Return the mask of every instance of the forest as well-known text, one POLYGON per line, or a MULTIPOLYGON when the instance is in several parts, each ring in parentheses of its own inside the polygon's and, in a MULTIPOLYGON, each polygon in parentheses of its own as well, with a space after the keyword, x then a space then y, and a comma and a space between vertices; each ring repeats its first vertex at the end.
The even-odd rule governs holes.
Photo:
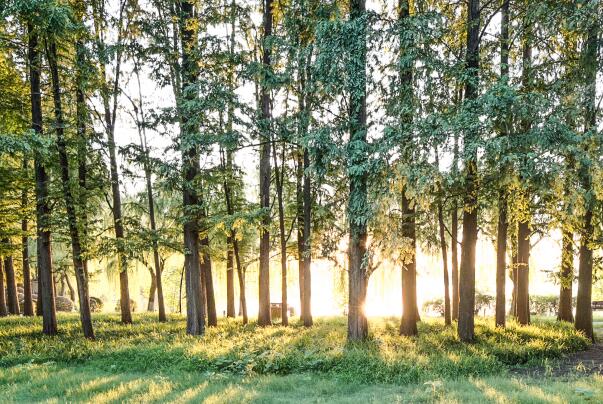
POLYGON ((0 401, 307 402, 554 402, 603 400, 603 347, 596 343, 603 330, 603 232, 603 2, 596 0, 4 0, 0 1, 0 401))

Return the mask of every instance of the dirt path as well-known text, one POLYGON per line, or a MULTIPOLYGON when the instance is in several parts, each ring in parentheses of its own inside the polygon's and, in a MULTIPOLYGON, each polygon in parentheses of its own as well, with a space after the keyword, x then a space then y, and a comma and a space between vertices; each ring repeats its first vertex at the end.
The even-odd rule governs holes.
POLYGON ((573 353, 547 366, 528 369, 517 369, 510 372, 517 375, 539 377, 550 376, 561 377, 573 375, 582 375, 603 374, 603 343, 592 344, 588 350, 573 353))

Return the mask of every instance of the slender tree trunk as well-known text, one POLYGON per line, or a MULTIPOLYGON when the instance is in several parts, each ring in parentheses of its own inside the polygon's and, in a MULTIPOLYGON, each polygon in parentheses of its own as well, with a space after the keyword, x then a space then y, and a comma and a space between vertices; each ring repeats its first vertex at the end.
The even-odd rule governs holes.
MULTIPOLYGON (((595 338, 593 331, 592 312, 593 251, 594 231, 593 217, 594 213, 594 204, 592 188, 592 178, 589 168, 586 164, 580 168, 580 178, 585 194, 585 210, 581 232, 578 281, 578 288, 575 323, 575 328, 583 333, 594 342, 595 338)), ((597 58, 598 38, 598 26, 595 21, 588 30, 583 52, 585 87, 584 95, 585 115, 585 134, 597 130, 597 122, 596 83, 598 62, 597 58)), ((594 159, 598 158, 590 145, 585 144, 585 154, 594 159)))
POLYGON ((438 205, 438 218, 439 226, 440 244, 443 262, 444 284, 445 295, 444 296, 444 309, 445 325, 451 325, 451 311, 450 302, 449 279, 448 269, 447 246, 445 235, 445 226, 441 203, 441 201, 438 205))
POLYGON ((311 182, 309 170, 310 166, 309 152, 305 148, 303 160, 304 166, 303 191, 303 213, 304 217, 303 224, 304 229, 303 234, 303 289, 304 291, 302 305, 304 316, 302 320, 305 327, 309 327, 313 325, 313 320, 311 306, 312 287, 311 286, 311 225, 312 199, 311 182))
MULTIPOLYGON (((260 98, 261 110, 260 163, 260 207, 264 210, 260 233, 259 291, 259 303, 258 324, 262 326, 271 325, 270 300, 270 235, 269 231, 270 221, 270 180, 271 176, 270 149, 270 131, 271 109, 270 90, 267 85, 267 80, 265 76, 261 81, 261 94, 260 98)), ((262 64, 266 76, 271 68, 271 46, 269 42, 272 35, 273 20, 272 11, 272 0, 263 0, 263 47, 262 64)))
POLYGON ((182 73, 182 95, 184 99, 179 101, 181 130, 181 141, 183 173, 183 204, 184 212, 183 237, 184 237, 187 311, 187 334, 194 335, 203 335, 205 331, 206 298, 202 286, 202 274, 200 268, 198 214, 199 201, 195 185, 199 172, 199 152, 194 139, 198 130, 195 120, 188 119, 190 115, 186 104, 195 102, 199 96, 194 86, 198 78, 196 57, 197 41, 197 33, 195 29, 196 14, 193 0, 187 0, 181 3, 181 23, 182 73))
MULTIPOLYGON (((31 275, 30 271, 29 258, 28 233, 28 220, 24 217, 21 221, 21 230, 22 234, 21 238, 22 252, 23 291, 23 300, 24 298, 23 313, 26 316, 33 316, 34 312, 32 294, 31 275)), ((21 198, 21 208, 25 213, 28 203, 28 190, 23 188, 21 198)), ((23 158, 23 167, 24 171, 28 171, 29 165, 27 158, 23 158)))
POLYGON ((58 63, 56 45, 54 41, 50 41, 47 45, 47 57, 51 73, 56 129, 57 145, 61 174, 63 196, 65 203, 67 214, 68 224, 71 241, 73 261, 78 291, 80 318, 85 338, 94 339, 94 334, 92 324, 88 289, 86 269, 82 255, 81 245, 76 213, 75 200, 70 186, 71 182, 66 144, 64 132, 64 123, 58 67, 58 63))
MULTIPOLYGON (((47 335, 57 335, 57 329, 55 299, 53 286, 51 244, 49 193, 48 188, 49 178, 40 155, 36 153, 34 162, 35 168, 36 196, 37 249, 37 262, 39 273, 38 279, 39 291, 37 303, 40 307, 43 320, 43 333, 47 335)), ((39 136, 43 135, 42 105, 40 84, 41 68, 41 59, 38 47, 38 34, 33 25, 28 23, 28 57, 30 69, 30 80, 32 123, 32 128, 39 136)))
POLYGON ((208 326, 217 326, 217 314, 213 284, 213 279, 211 259, 209 248, 209 239, 207 235, 204 235, 200 241, 200 251, 202 259, 201 264, 201 270, 204 282, 205 288, 207 315, 208 326))
MULTIPOLYGON (((478 193, 477 152, 475 145, 480 133, 475 130, 470 130, 465 133, 464 145, 465 151, 465 188, 463 218, 463 246, 461 256, 459 287, 459 311, 458 334, 461 341, 470 342, 474 341, 475 284, 475 257, 478 229, 477 225, 478 211, 478 193)), ((472 103, 478 97, 479 62, 480 4, 479 0, 468 0, 466 58, 467 76, 465 86, 465 99, 467 103, 472 103)))
POLYGON ((304 201, 303 196, 304 167, 303 156, 304 152, 302 147, 299 147, 296 155, 297 160, 296 169, 296 191, 297 239, 298 261, 298 274, 299 284, 300 306, 300 319, 302 323, 306 315, 304 305, 304 253, 305 249, 304 242, 305 238, 304 233, 304 201))
POLYGON ((151 277, 151 283, 149 289, 149 294, 147 307, 147 311, 149 312, 153 312, 155 307, 155 295, 157 291, 157 287, 156 276, 152 269, 148 269, 151 277))
POLYGON ((451 270, 452 292, 452 309, 451 316, 453 321, 458 320, 459 298, 459 282, 458 259, 458 210, 456 202, 453 202, 451 218, 451 254, 452 266, 451 270))
MULTIPOLYGON (((280 168, 278 164, 277 155, 276 141, 273 141, 273 157, 275 173, 277 197, 279 224, 279 235, 281 258, 281 319, 282 325, 287 326, 288 324, 287 279, 287 258, 286 235, 283 198, 284 164, 280 168)), ((284 163, 284 148, 282 158, 284 163)))
POLYGON ((574 278, 574 247, 573 232, 564 227, 562 234, 562 254, 561 271, 559 279, 560 283, 560 288, 558 314, 557 320, 572 322, 574 321, 572 306, 572 285, 574 278))
POLYGON ((227 295, 227 317, 236 318, 235 302, 234 279, 234 253, 232 243, 232 237, 227 236, 227 248, 226 271, 227 295))
MULTIPOLYGON (((4 258, 4 267, 6 278, 7 299, 8 311, 11 314, 16 315, 20 315, 20 309, 19 305, 17 289, 15 272, 14 267, 14 263, 12 255, 6 255, 4 258)), ((4 243, 8 245, 9 241, 5 238, 4 243)))
POLYGON ((530 315, 529 310, 529 268, 530 246, 530 233, 529 224, 527 221, 523 221, 518 224, 518 245, 517 282, 517 294, 516 301, 517 319, 520 324, 525 325, 529 324, 530 315))
MULTIPOLYGON (((506 323, 506 276, 507 234, 508 230, 507 215, 507 202, 506 191, 503 184, 499 189, 497 235, 496 298, 495 321, 496 327, 505 327, 506 323)), ((501 0, 501 24, 500 45, 501 61, 500 65, 501 73, 501 78, 505 83, 508 79, 509 71, 509 6, 510 0, 501 0)), ((508 114, 505 114, 502 120, 500 135, 504 136, 508 135, 508 114)), ((505 164, 502 175, 505 176, 507 172, 505 164)))
POLYGON ((517 239, 516 237, 517 233, 516 228, 514 234, 515 245, 513 246, 512 257, 512 268, 509 274, 513 285, 512 292, 512 298, 510 311, 510 315, 517 318, 517 287, 518 281, 517 277, 518 273, 517 239))
POLYGON ((496 298, 495 323, 497 327, 505 327, 506 319, 506 287, 507 267, 506 263, 508 222, 507 221, 507 200, 505 191, 501 190, 499 194, 498 205, 497 243, 496 278, 496 298))
MULTIPOLYGON (((368 324, 364 309, 368 281, 366 260, 367 252, 367 227, 365 217, 367 209, 367 174, 362 165, 366 164, 367 122, 366 95, 366 28, 363 24, 359 29, 353 46, 354 58, 350 63, 349 69, 351 76, 349 94, 349 117, 350 143, 354 145, 354 149, 362 151, 349 154, 348 159, 348 173, 350 190, 348 203, 349 239, 348 253, 349 257, 349 276, 348 333, 348 341, 363 340, 368 337, 368 324)), ((350 0, 350 21, 357 24, 360 19, 364 18, 366 11, 364 0, 350 0)))
POLYGON ((4 317, 8 316, 8 309, 6 303, 5 284, 4 279, 5 279, 3 267, 3 261, 0 257, 0 317, 4 317))

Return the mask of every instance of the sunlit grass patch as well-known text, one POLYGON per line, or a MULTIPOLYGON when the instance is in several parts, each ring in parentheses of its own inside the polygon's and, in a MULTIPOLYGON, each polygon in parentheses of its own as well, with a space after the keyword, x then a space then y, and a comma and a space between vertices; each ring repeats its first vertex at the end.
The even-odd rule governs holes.
POLYGON ((349 382, 360 380, 367 383, 417 383, 441 378, 453 380, 460 377, 504 374, 508 369, 522 365, 533 365, 588 347, 588 341, 573 330, 570 324, 536 319, 532 326, 523 327, 510 321, 506 329, 495 328, 491 320, 477 319, 476 324, 476 342, 472 344, 460 343, 454 327, 446 327, 441 320, 427 320, 419 324, 420 337, 410 338, 398 336, 398 320, 393 318, 371 319, 371 337, 364 343, 346 344, 346 324, 344 318, 319 318, 314 327, 305 328, 300 325, 261 327, 251 324, 244 326, 238 320, 222 319, 217 327, 209 328, 203 338, 185 335, 185 318, 173 315, 167 323, 158 323, 154 316, 142 314, 136 316, 134 325, 121 325, 117 315, 99 315, 94 318, 97 341, 82 339, 77 314, 59 316, 60 336, 46 337, 40 335, 40 319, 10 318, 0 320, 0 365, 5 367, 28 363, 41 364, 49 362, 90 366, 109 372, 151 372, 161 374, 172 372, 191 372, 204 374, 255 375, 285 375, 301 373, 327 374, 349 382))

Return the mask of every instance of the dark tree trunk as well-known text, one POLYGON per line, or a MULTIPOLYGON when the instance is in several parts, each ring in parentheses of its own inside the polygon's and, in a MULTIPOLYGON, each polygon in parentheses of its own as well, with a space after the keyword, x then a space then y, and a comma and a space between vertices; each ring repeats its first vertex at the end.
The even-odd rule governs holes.
POLYGON ((226 271, 227 297, 227 311, 226 316, 232 318, 236 317, 235 301, 234 280, 234 253, 232 243, 232 237, 227 235, 227 248, 226 271))
POLYGON ((302 306, 304 314, 303 321, 304 326, 309 327, 313 325, 313 320, 311 308, 311 297, 312 293, 311 282, 311 216, 312 206, 311 181, 309 171, 310 166, 309 151, 305 149, 303 158, 304 168, 303 191, 303 213, 304 217, 303 224, 304 229, 303 234, 303 288, 304 292, 303 297, 302 306))
POLYGON ((260 233, 259 285, 259 301, 258 324, 264 326, 271 324, 270 301, 270 235, 269 231, 270 221, 270 183, 271 173, 270 150, 271 146, 270 131, 271 109, 270 90, 267 84, 267 76, 271 68, 271 46, 269 42, 272 35, 273 20, 272 11, 272 0, 263 0, 263 49, 262 62, 265 76, 261 79, 261 92, 260 101, 261 105, 260 168, 260 207, 264 210, 260 233))
POLYGON ((513 285, 512 292, 512 297, 510 311, 510 315, 517 318, 517 292, 518 288, 517 287, 518 281, 517 277, 518 273, 517 267, 518 263, 517 248, 517 239, 516 237, 517 233, 515 230, 514 234, 515 246, 514 244, 512 255, 512 268, 509 274, 513 285))
POLYGON ((299 284, 300 306, 300 319, 302 322, 306 315, 304 307, 304 238, 304 202, 303 195, 304 167, 303 157, 304 153, 302 146, 297 149, 296 180, 296 209, 297 239, 298 261, 298 276, 299 284))
POLYGON ((147 311, 149 312, 153 312, 155 307, 155 295, 157 291, 157 287, 156 276, 154 272, 153 273, 153 269, 149 268, 149 272, 151 277, 151 283, 149 289, 149 294, 147 307, 147 311))
POLYGON ((0 317, 6 317, 8 314, 8 309, 6 303, 5 284, 4 279, 5 279, 3 267, 3 261, 4 260, 0 259, 0 317))
POLYGON ((47 45, 47 57, 51 73, 52 83, 52 87, 56 125, 57 148, 58 150, 62 184, 62 191, 67 213, 68 224, 71 241, 73 261, 78 293, 80 317, 83 332, 85 337, 89 339, 94 339, 94 334, 92 325, 86 269, 83 259, 76 213, 76 203, 70 186, 71 182, 69 170, 69 165, 64 130, 65 125, 63 115, 56 45, 54 41, 50 41, 47 45))
MULTIPOLYGON (((37 247, 37 262, 39 273, 38 280, 39 290, 37 303, 40 307, 43 320, 43 333, 47 335, 57 335, 56 311, 52 275, 52 264, 51 245, 49 193, 48 188, 49 179, 44 165, 41 156, 36 153, 34 162, 35 168, 36 196, 37 247)), ((32 128, 39 136, 43 135, 42 105, 40 84, 41 68, 41 59, 38 47, 38 33, 31 23, 28 26, 28 57, 30 69, 30 80, 32 123, 32 128)))
POLYGON ((574 259, 573 232, 565 228, 564 228, 562 233, 563 235, 562 245, 561 270, 559 278, 560 284, 560 288, 558 314, 558 320, 572 322, 574 321, 572 306, 572 285, 574 278, 574 259))
POLYGON ((520 324, 525 325, 529 324, 530 319, 529 306, 529 268, 530 246, 530 233, 529 224, 526 220, 518 224, 518 241, 517 254, 518 258, 517 267, 517 290, 516 303, 517 319, 520 324))
POLYGON ((198 130, 195 120, 187 119, 191 115, 186 104, 195 102, 199 96, 194 86, 198 76, 196 54, 197 45, 196 32, 193 25, 197 19, 192 0, 188 0, 181 3, 181 27, 182 67, 182 99, 179 103, 181 128, 181 141, 183 173, 183 202, 184 216, 183 233, 185 252, 185 266, 187 310, 187 335, 203 335, 205 331, 206 298, 202 286, 202 274, 200 268, 198 214, 199 200, 195 186, 195 182, 199 174, 199 151, 194 138, 198 130))
MULTIPOLYGON (((497 327, 505 327, 506 323, 506 274, 507 236, 508 229, 507 214, 507 202, 506 191, 503 186, 499 189, 498 208, 497 240, 496 296, 495 323, 497 327)), ((501 11, 501 23, 500 46, 501 60, 500 67, 502 80, 508 80, 509 70, 509 6, 510 0, 502 0, 501 11)), ((506 136, 508 131, 508 114, 505 114, 502 118, 500 136, 506 136)), ((506 170, 504 167, 502 176, 506 175, 506 170)))
POLYGON ((283 150, 282 159, 283 163, 281 167, 278 166, 276 140, 273 143, 273 156, 275 173, 278 211, 279 225, 279 234, 281 262, 281 319, 282 325, 287 326, 288 324, 288 312, 287 279, 287 257, 286 236, 285 219, 284 214, 283 189, 284 173, 285 169, 284 164, 284 147, 283 150))
POLYGON ((501 190, 499 195, 498 204, 497 244, 496 259, 496 298, 495 323, 497 327, 505 327, 506 319, 506 287, 507 267, 506 263, 508 222, 507 221, 507 200, 505 191, 501 190))
POLYGON ((201 268, 205 290, 207 314, 207 318, 208 326, 217 326, 217 314, 213 284, 213 279, 211 259, 209 248, 209 239, 207 234, 200 239, 201 257, 202 255, 201 268))
MULTIPOLYGON (((368 337, 368 324, 364 309, 366 299, 367 277, 366 257, 367 251, 367 227, 365 217, 367 209, 367 175, 363 166, 366 162, 367 125, 366 92, 366 28, 361 25, 353 46, 354 58, 349 67, 351 76, 349 92, 349 117, 350 143, 354 145, 354 149, 362 151, 348 155, 348 167, 354 170, 348 170, 350 191, 348 204, 349 228, 349 274, 348 341, 363 340, 368 337)), ((366 13, 364 0, 350 0, 350 21, 356 24, 366 13)))
MULTIPOLYGON (((29 258, 28 233, 28 222, 27 218, 23 218, 21 222, 21 227, 22 235, 21 239, 22 251, 23 290, 23 300, 24 298, 23 313, 26 316, 33 316, 34 312, 32 294, 31 275, 30 271, 29 258)), ((28 202, 28 193, 27 189, 23 189, 21 197, 21 207, 25 212, 28 202)), ((23 158, 23 167, 24 171, 28 171, 29 165, 27 158, 23 158)))
MULTIPOLYGON (((415 208, 413 202, 406 196, 406 187, 402 191, 402 237, 411 244, 412 257, 406 257, 401 276, 402 296, 402 304, 403 308, 400 329, 400 335, 411 336, 418 334, 417 324, 419 317, 417 304, 416 279, 416 237, 415 208)), ((401 62, 399 67, 400 83, 400 105, 410 110, 413 103, 413 66, 401 62)), ((410 50, 414 44, 414 39, 408 40, 408 32, 400 32, 400 61, 409 58, 410 50)), ((413 113, 402 113, 400 119, 405 131, 405 141, 411 144, 413 113)), ((410 4, 408 0, 399 0, 399 21, 404 24, 410 16, 410 4)), ((409 162, 412 158, 412 152, 404 154, 404 159, 409 162)))
POLYGON ((440 201, 438 204, 438 221, 439 225, 440 245, 442 256, 443 265, 444 285, 444 309, 445 325, 451 325, 451 311, 450 302, 449 279, 448 269, 447 246, 445 234, 445 226, 442 206, 440 201))
MULTIPOLYGON (((470 342, 474 341, 475 284, 475 257, 478 228, 477 224, 478 212, 478 192, 477 151, 475 144, 479 137, 479 133, 475 130, 470 130, 465 133, 464 143, 465 153, 465 188, 463 218, 463 246, 461 256, 459 287, 459 311, 458 334, 461 341, 470 342)), ((472 103, 478 97, 479 62, 480 4, 479 0, 468 0, 466 51, 466 68, 465 99, 467 103, 472 103)))
POLYGON ((456 202, 453 202, 451 218, 451 262, 452 300, 452 310, 451 314, 452 320, 458 320, 459 298, 459 282, 458 259, 458 210, 456 202))
MULTIPOLYGON (((594 226, 593 222, 594 206, 592 187, 592 178, 587 165, 580 168, 580 178, 585 194, 585 210, 581 232, 578 281, 578 288, 575 323, 575 328, 583 333, 594 342, 595 338, 593 331, 592 314, 593 248, 592 243, 594 239, 594 226)), ((583 52, 585 87, 584 95, 585 115, 585 132, 596 131, 597 127, 596 114, 597 110, 596 93, 598 34, 598 24, 593 22, 588 31, 583 52)), ((598 158, 590 145, 584 145, 586 155, 592 158, 598 158)))
MULTIPOLYGON (((13 257, 10 255, 4 256, 4 266, 6 278, 7 299, 8 313, 15 315, 20 315, 20 310, 17 289, 16 278, 15 274, 13 257)), ((3 241, 8 245, 9 241, 6 239, 3 241)))

